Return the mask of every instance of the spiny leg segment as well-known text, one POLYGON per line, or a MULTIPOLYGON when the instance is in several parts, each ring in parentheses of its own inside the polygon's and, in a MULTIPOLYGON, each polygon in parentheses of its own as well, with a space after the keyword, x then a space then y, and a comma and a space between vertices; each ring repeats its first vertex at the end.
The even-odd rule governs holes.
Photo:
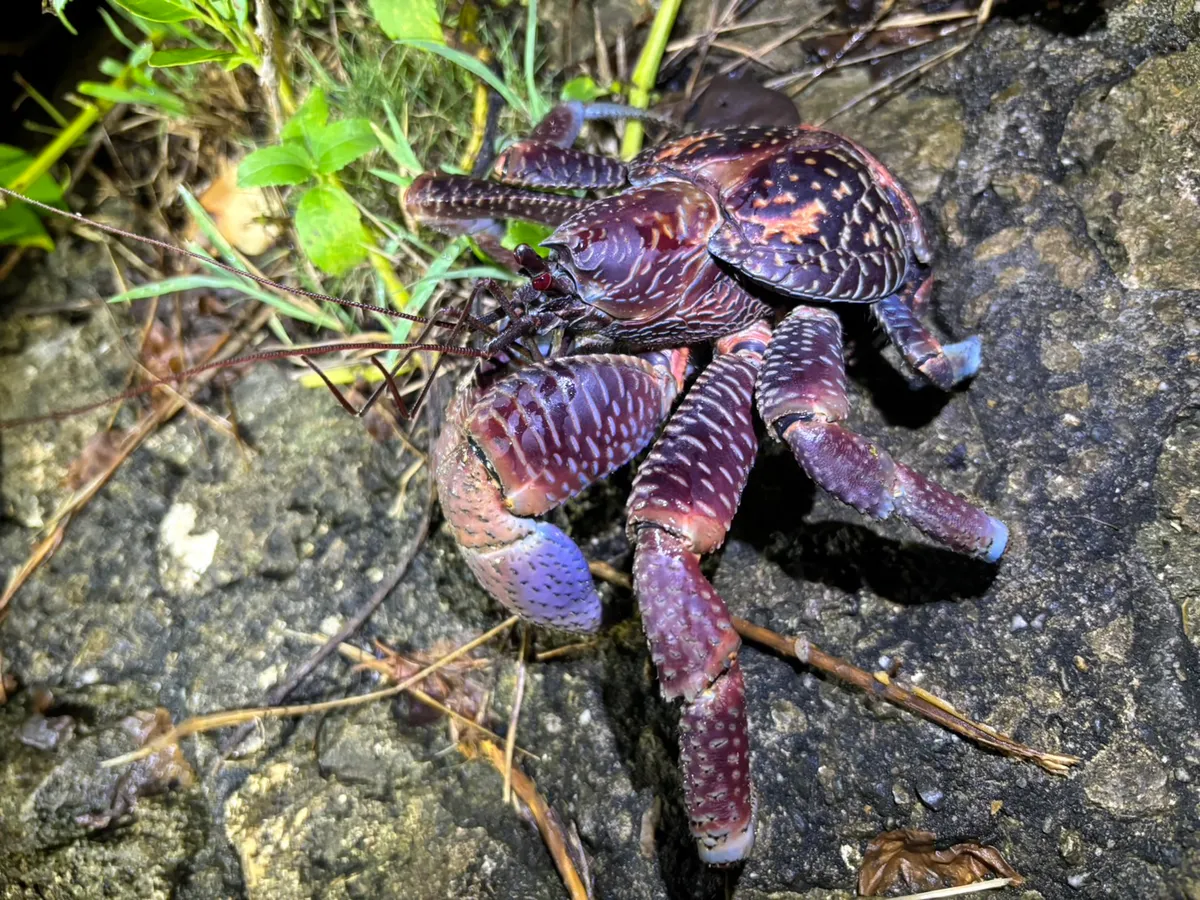
POLYGON ((849 415, 840 321, 828 309, 799 306, 776 329, 764 363, 758 394, 758 411, 818 485, 857 510, 880 520, 897 514, 942 545, 993 562, 1000 558, 1007 544, 1008 530, 1001 522, 894 459, 885 450, 840 424, 849 415))
POLYGON ((757 323, 718 344, 719 356, 707 367, 671 419, 638 472, 629 501, 629 530, 635 546, 634 581, 646 632, 665 698, 684 700, 680 726, 680 749, 690 827, 702 859, 711 864, 729 864, 744 858, 753 844, 755 807, 749 771, 749 741, 742 674, 736 656, 740 644, 724 602, 700 570, 700 557, 721 547, 737 507, 758 447, 753 422, 753 390, 770 331, 764 323, 757 323))
POLYGON ((927 307, 933 279, 926 269, 910 272, 908 279, 895 294, 890 295, 873 304, 873 313, 909 365, 942 390, 949 390, 962 381, 975 375, 981 363, 981 342, 977 335, 956 343, 942 345, 924 326, 919 318, 927 307))

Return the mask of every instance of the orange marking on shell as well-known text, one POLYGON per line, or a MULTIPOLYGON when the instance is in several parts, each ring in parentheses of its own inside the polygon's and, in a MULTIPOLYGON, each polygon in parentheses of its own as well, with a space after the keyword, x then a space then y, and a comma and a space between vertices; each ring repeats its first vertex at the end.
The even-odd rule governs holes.
POLYGON ((847 196, 851 193, 851 188, 845 181, 841 181, 838 187, 832 192, 832 196, 836 199, 840 200, 847 196))
MULTIPOLYGON (((800 243, 802 238, 819 232, 821 219, 828 213, 828 209, 820 199, 814 199, 783 217, 771 217, 743 216, 749 223, 759 225, 763 230, 760 240, 768 240, 780 235, 785 243, 800 243)), ((767 205, 765 201, 756 200, 752 205, 757 209, 767 205)))

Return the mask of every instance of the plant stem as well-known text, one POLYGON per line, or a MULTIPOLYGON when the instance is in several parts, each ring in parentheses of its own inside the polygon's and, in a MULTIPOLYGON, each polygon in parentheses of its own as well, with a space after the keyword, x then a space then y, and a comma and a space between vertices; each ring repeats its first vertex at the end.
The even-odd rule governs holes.
MULTIPOLYGON (((18 193, 26 193, 35 181, 50 170, 71 147, 104 115, 112 108, 113 104, 102 99, 86 105, 12 182, 5 186, 18 193)), ((114 88, 125 88, 129 86, 132 66, 127 65, 111 83, 114 88)))
MULTIPOLYGON (((662 0, 653 22, 646 42, 630 80, 629 105, 643 109, 648 106, 650 92, 655 86, 663 54, 670 34, 673 28, 682 0, 662 0)), ((641 121, 631 120, 626 123, 621 148, 622 158, 630 159, 640 151, 644 136, 644 130, 641 121)))

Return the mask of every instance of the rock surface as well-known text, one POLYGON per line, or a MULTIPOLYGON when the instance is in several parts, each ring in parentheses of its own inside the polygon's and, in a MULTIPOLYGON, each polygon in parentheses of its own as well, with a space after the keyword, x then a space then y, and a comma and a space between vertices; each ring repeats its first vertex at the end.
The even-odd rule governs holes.
MULTIPOLYGON (((1071 38, 1028 25, 992 22, 972 47, 880 111, 836 121, 914 184, 939 250, 933 321, 949 336, 983 335, 985 366, 970 387, 949 396, 911 387, 851 313, 857 428, 1007 521, 1014 539, 996 570, 921 544, 902 526, 867 522, 815 491, 778 446, 764 447, 729 542, 711 564, 715 582, 734 612, 785 633, 799 632, 868 668, 902 659, 902 675, 1021 740, 1085 757, 1080 773, 1065 780, 987 753, 751 647, 743 650, 759 799, 759 845, 739 872, 704 870, 687 840, 675 760, 675 712, 659 699, 636 623, 618 626, 594 649, 531 666, 519 741, 542 758, 524 765, 562 816, 577 825, 601 898, 848 898, 868 838, 904 826, 994 845, 1028 880, 1019 898, 1200 898, 1200 492, 1200 243, 1196 239, 1198 18, 1191 3, 1144 0, 1119 7, 1106 29, 1071 38)), ((132 712, 165 706, 175 718, 254 704, 311 650, 301 634, 334 630, 396 565, 421 516, 424 473, 413 482, 398 517, 388 516, 410 456, 372 441, 322 393, 302 390, 275 369, 258 368, 231 391, 253 454, 183 418, 156 434, 74 524, 55 558, 18 595, 0 633, 3 663, 26 686, 0 708, 0 897, 93 896, 101 883, 112 897, 564 897, 564 890, 537 833, 502 802, 500 780, 486 764, 462 760, 442 726, 415 726, 383 704, 265 725, 252 752, 216 768, 212 736, 186 741, 196 783, 138 800, 135 810, 99 834, 75 818, 110 807, 118 777, 97 763, 130 747, 118 723, 132 712), (46 750, 17 740, 41 684, 76 722, 75 735, 46 750)), ((122 359, 105 315, 78 324, 53 316, 9 320, 0 332, 0 416, 62 407, 66 384, 83 399, 120 385, 122 359)), ((438 529, 358 641, 419 648, 480 633, 503 615, 474 584, 443 532, 438 529)), ((4 434, 0 562, 15 566, 63 495, 58 482, 103 413, 4 434)), ((23 285, 23 306, 103 295, 99 258, 71 241, 23 285)), ((571 506, 567 518, 589 556, 622 562, 622 476, 571 506)), ((335 660, 306 684, 297 701, 365 692, 372 680, 335 660)), ((507 710, 515 679, 511 645, 490 647, 497 708, 507 710)), ((629 597, 604 588, 615 611, 629 611, 629 597)), ((813 96, 830 111, 846 98, 813 96)))

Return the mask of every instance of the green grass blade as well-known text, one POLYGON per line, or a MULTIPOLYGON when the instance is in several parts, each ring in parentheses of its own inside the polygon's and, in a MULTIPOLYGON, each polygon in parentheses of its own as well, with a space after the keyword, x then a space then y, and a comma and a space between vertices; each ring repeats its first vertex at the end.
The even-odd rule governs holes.
POLYGON ((168 294, 203 288, 241 290, 243 286, 241 279, 223 273, 219 275, 195 275, 171 277, 130 289, 109 298, 107 302, 113 304, 164 296, 168 294))
POLYGON ((450 47, 430 41, 414 40, 404 40, 397 43, 438 55, 468 71, 482 80, 495 90, 510 107, 518 111, 528 120, 533 121, 529 105, 517 95, 484 64, 476 58, 468 54, 450 47))
POLYGON ((524 71, 526 83, 526 89, 529 99, 531 121, 540 121, 548 111, 548 104, 539 91, 536 82, 536 58, 538 18, 537 20, 538 0, 527 0, 527 15, 524 54, 524 71))

